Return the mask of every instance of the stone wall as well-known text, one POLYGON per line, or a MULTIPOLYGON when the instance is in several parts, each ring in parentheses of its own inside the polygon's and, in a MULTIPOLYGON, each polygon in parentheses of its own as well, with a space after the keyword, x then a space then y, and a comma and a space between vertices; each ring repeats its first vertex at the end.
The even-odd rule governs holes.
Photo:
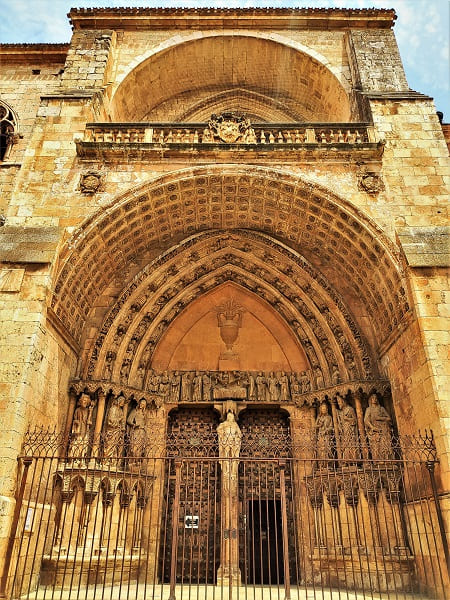
MULTIPOLYGON (((0 536, 5 539, 13 505, 14 465, 24 429, 32 423, 63 424, 68 380, 77 374, 77 356, 81 350, 48 315, 51 295, 64 260, 70 261, 71 236, 90 219, 95 220, 102 210, 109 215, 122 196, 143 193, 160 176, 190 168, 210 169, 208 176, 214 177, 219 164, 248 170, 267 166, 282 176, 298 178, 312 195, 317 187, 352 208, 356 225, 360 214, 372 224, 400 276, 409 286, 407 292, 411 309, 406 320, 396 326, 388 339, 381 340, 368 313, 342 276, 336 273, 334 281, 340 287, 347 306, 374 352, 379 352, 382 374, 390 378, 399 427, 406 432, 422 427, 434 428, 442 458, 441 473, 443 489, 448 489, 448 408, 444 348, 448 340, 445 303, 448 286, 442 240, 448 217, 448 151, 432 100, 409 93, 392 30, 351 31, 279 31, 270 35, 271 43, 261 42, 266 33, 253 30, 254 48, 271 48, 283 38, 294 48, 307 50, 315 92, 326 95, 325 79, 343 92, 359 86, 367 96, 365 100, 355 95, 347 99, 352 121, 372 114, 376 135, 386 141, 382 158, 372 155, 361 162, 356 155, 344 156, 331 150, 326 160, 294 159, 260 149, 249 159, 219 148, 208 155, 199 152, 166 158, 163 152, 149 162, 128 156, 109 161, 77 157, 74 138, 82 136, 87 122, 107 119, 129 114, 150 117, 145 97, 136 96, 119 106, 114 97, 126 77, 139 88, 138 65, 154 51, 190 39, 190 49, 212 47, 202 41, 213 33, 164 31, 116 31, 101 29, 75 31, 63 74, 61 58, 43 64, 2 60, 0 71, 0 97, 18 113, 22 135, 6 163, 0 165, 0 212, 6 215, 6 228, 0 227, 0 305, 2 369, 0 383, 2 396, 0 489, 3 504, 0 536), (79 186, 83 174, 98 172, 102 183, 97 191, 89 194, 79 186), (380 186, 375 192, 363 188, 361 178, 369 172, 379 178, 380 186), (32 68, 40 68, 40 74, 33 75, 32 68)), ((102 289, 82 340, 84 344, 125 286, 144 265, 125 256, 129 263, 107 289, 102 289)), ((189 95, 172 98, 168 88, 165 108, 153 113, 168 121, 191 107, 184 105, 189 95)), ((193 191, 196 232, 215 224, 214 218, 202 222, 200 184, 193 191)), ((317 237, 317 265, 332 237, 323 226, 323 237, 317 237)), ((270 216, 274 214, 270 186, 262 184, 260 195, 270 216)), ((257 56, 242 56, 242 73, 258 80, 252 69, 257 56)), ((155 243, 146 248, 146 262, 169 247, 155 243)), ((107 225, 130 233, 126 219, 107 225)), ((207 68, 208 54, 198 65, 198 72, 207 68)), ((347 229, 342 238, 353 243, 351 229, 347 229)), ((339 108, 328 99, 328 115, 339 108)), ((135 236, 147 229, 145 220, 135 236)), ((197 100, 206 97, 205 90, 198 93, 197 100)), ((263 92, 274 90, 268 82, 263 92)), ((313 212, 306 216, 314 222, 313 212)), ((239 210, 233 216, 239 222, 239 210)))

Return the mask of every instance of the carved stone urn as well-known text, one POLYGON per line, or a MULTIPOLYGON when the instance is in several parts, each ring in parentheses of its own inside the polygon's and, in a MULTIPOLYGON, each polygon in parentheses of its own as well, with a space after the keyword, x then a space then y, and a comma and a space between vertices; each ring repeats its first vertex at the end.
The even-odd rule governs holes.
POLYGON ((233 347, 238 337, 240 328, 242 324, 242 316, 244 309, 232 298, 225 300, 219 307, 216 307, 216 309, 221 339, 225 343, 226 351, 222 353, 221 358, 232 358, 236 356, 233 351, 233 347))

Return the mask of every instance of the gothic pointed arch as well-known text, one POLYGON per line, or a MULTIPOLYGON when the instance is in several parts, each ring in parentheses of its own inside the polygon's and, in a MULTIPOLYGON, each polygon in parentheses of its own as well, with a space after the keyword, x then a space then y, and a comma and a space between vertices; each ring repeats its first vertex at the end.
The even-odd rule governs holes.
POLYGON ((19 124, 17 115, 11 106, 2 100, 0 98, 0 163, 9 157, 13 144, 19 139, 19 124))

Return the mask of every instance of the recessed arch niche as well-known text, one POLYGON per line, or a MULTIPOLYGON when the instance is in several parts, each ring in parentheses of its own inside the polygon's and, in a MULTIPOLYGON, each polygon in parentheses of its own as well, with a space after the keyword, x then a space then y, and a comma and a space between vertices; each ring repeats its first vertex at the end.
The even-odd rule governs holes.
POLYGON ((171 370, 216 370, 228 362, 241 370, 250 371, 302 371, 309 368, 307 358, 286 322, 264 301, 256 295, 233 283, 228 282, 199 297, 170 325, 155 351, 152 361, 152 368, 158 371, 171 370), (241 323, 237 329, 237 338, 231 347, 236 357, 232 362, 221 358, 226 353, 226 346, 221 337, 217 311, 226 301, 232 301, 242 312, 241 323))
MULTIPOLYGON (((353 120, 348 95, 343 85, 331 70, 311 54, 281 42, 241 33, 217 33, 171 45, 150 56, 134 67, 118 87, 111 101, 111 117, 113 121, 178 121, 187 115, 186 108, 190 106, 194 107, 221 93, 233 95, 233 90, 244 90, 248 93, 267 97, 269 104, 261 105, 254 117, 273 122, 287 121, 346 122, 353 120), (273 115, 270 106, 273 100, 273 115)), ((210 104, 212 112, 224 110, 219 97, 216 105, 210 104)), ((198 118, 198 111, 192 110, 191 118, 198 118)))

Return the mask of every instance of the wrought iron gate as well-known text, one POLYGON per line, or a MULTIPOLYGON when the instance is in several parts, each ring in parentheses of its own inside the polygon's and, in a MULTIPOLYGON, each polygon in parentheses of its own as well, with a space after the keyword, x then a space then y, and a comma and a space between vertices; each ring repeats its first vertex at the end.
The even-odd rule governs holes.
POLYGON ((217 452, 217 433, 213 427, 208 434, 188 436, 180 447, 176 438, 158 436, 136 456, 127 456, 127 446, 119 448, 117 456, 101 457, 101 441, 82 454, 68 451, 67 440, 43 431, 28 432, 20 458, 17 503, 0 590, 8 598, 157 598, 181 600, 195 594, 195 598, 226 594, 233 597, 251 595, 255 598, 281 594, 286 598, 444 598, 448 589, 447 550, 434 475, 437 459, 431 435, 396 440, 392 459, 319 459, 315 445, 305 440, 296 448, 287 438, 267 439, 261 434, 243 448, 240 457, 220 458, 217 452))

